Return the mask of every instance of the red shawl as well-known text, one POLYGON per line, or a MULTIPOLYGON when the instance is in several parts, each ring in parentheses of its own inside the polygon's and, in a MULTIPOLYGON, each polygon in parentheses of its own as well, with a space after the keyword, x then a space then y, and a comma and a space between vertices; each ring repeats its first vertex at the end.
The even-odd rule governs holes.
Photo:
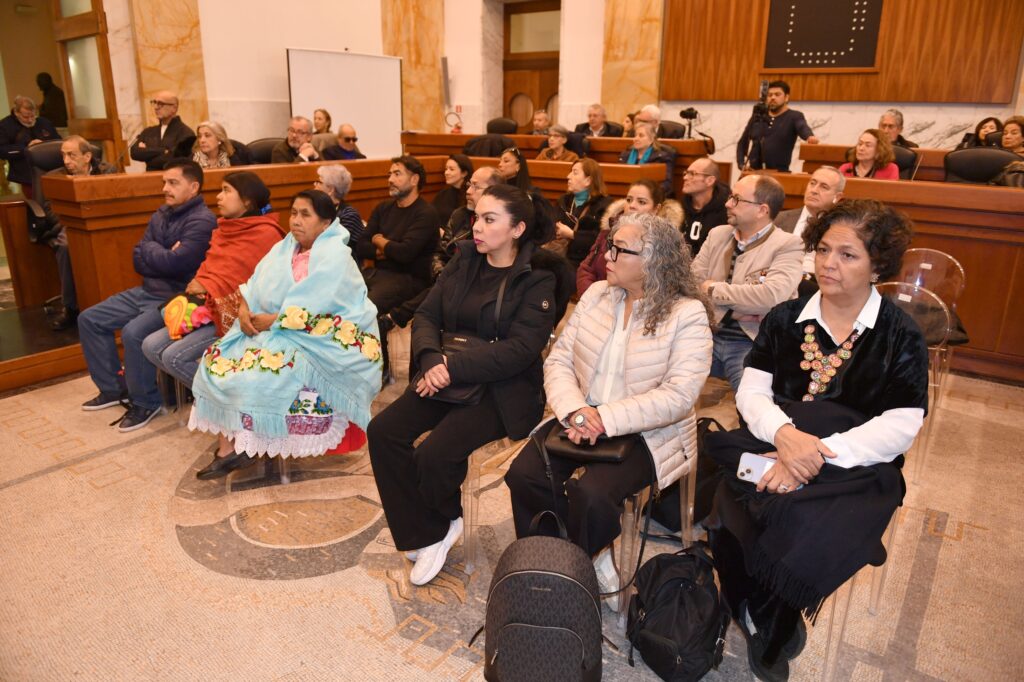
POLYGON ((257 264, 272 247, 283 238, 285 232, 281 227, 275 212, 271 214, 232 219, 220 219, 211 239, 209 250, 195 277, 207 292, 207 305, 211 310, 220 336, 233 324, 240 301, 238 287, 250 278, 257 264))

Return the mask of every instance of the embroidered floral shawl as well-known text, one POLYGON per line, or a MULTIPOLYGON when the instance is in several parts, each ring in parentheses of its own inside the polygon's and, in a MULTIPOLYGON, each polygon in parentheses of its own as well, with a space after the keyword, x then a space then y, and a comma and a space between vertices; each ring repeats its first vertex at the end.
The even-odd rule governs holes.
POLYGON ((239 288, 253 313, 276 313, 279 317, 269 330, 248 338, 237 323, 205 352, 193 385, 196 415, 200 421, 218 426, 220 432, 228 436, 241 427, 240 413, 251 415, 253 431, 273 436, 287 436, 286 414, 298 391, 311 386, 338 413, 365 431, 370 415, 370 403, 380 389, 382 362, 375 307, 367 297, 367 290, 347 244, 348 234, 335 220, 312 244, 309 275, 296 284, 290 263, 298 244, 291 234, 274 246, 260 262, 250 280, 239 288))

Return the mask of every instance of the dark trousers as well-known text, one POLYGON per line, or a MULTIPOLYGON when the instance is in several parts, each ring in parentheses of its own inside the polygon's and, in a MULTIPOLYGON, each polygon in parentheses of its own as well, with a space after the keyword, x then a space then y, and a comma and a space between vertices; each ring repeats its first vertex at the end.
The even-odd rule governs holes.
POLYGON ((375 480, 390 530, 397 548, 403 551, 423 548, 442 540, 449 530, 450 521, 462 516, 461 488, 467 473, 469 457, 476 448, 508 435, 489 390, 478 405, 456 405, 420 397, 411 391, 407 391, 370 421, 367 429, 368 447, 375 480), (427 430, 429 434, 416 448, 412 444, 427 430))
POLYGON ((412 319, 416 311, 430 292, 429 286, 421 291, 413 297, 404 301, 398 306, 391 310, 391 316, 396 325, 404 328, 412 319))
MULTIPOLYGON (((377 309, 378 317, 389 313, 406 301, 416 296, 422 291, 430 287, 410 274, 378 269, 374 268, 363 273, 367 286, 369 299, 373 302, 377 309)), ((389 362, 387 338, 387 333, 382 333, 380 338, 381 346, 381 352, 386 372, 389 371, 389 362)))
POLYGON ((743 550, 738 540, 726 528, 713 528, 708 531, 710 545, 723 594, 735 618, 742 618, 739 605, 745 600, 753 622, 766 645, 762 658, 765 664, 772 665, 777 661, 783 646, 794 636, 801 613, 784 603, 778 596, 759 586, 755 580, 747 573, 743 550))
MULTIPOLYGON (((576 479, 569 478, 581 465, 576 461, 554 456, 550 457, 555 491, 559 492, 557 500, 553 498, 552 485, 546 475, 543 459, 535 441, 531 439, 512 463, 504 479, 510 490, 513 516, 517 537, 521 538, 527 535, 534 516, 543 510, 554 510, 566 525, 570 540, 592 555, 597 554, 620 534, 624 500, 653 482, 651 459, 645 447, 635 451, 621 463, 597 463, 586 465, 583 475, 576 479)), ((562 428, 554 419, 538 428, 537 436, 542 442, 552 428, 562 428)))
POLYGON ((60 279, 62 303, 65 309, 78 311, 78 306, 75 285, 65 229, 61 228, 60 232, 54 237, 48 241, 48 245, 53 249, 60 279))

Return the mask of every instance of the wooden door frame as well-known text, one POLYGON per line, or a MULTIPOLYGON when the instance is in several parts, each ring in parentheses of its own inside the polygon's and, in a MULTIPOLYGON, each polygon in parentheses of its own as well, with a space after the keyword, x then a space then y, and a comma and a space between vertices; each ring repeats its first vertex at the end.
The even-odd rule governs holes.
POLYGON ((125 147, 118 112, 107 35, 107 24, 102 0, 91 0, 92 11, 65 18, 61 15, 61 0, 51 0, 54 33, 65 87, 69 116, 68 127, 70 132, 92 140, 102 140, 104 144, 104 157, 110 163, 117 166, 119 171, 124 171, 123 155, 125 147), (69 65, 66 42, 92 36, 96 41, 106 118, 77 118, 74 114, 75 93, 69 65))
MULTIPOLYGON (((559 51, 543 51, 516 53, 511 53, 511 15, 561 10, 561 0, 533 0, 531 1, 504 5, 503 66, 503 74, 513 71, 536 71, 553 70, 557 73, 559 69, 559 51)), ((502 109, 503 115, 510 117, 511 93, 506 93, 503 86, 502 98, 503 102, 502 109)), ((546 101, 536 102, 535 108, 545 108, 546 101)), ((558 94, 557 88, 554 94, 558 94)))

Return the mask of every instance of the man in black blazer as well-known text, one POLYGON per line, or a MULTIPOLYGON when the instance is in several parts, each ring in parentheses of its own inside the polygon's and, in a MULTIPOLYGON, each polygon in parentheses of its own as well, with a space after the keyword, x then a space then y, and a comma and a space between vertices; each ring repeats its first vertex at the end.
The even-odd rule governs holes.
POLYGON ((623 131, 620 125, 613 123, 607 122, 607 115, 604 107, 598 103, 594 103, 588 109, 588 122, 578 124, 575 128, 575 132, 582 133, 590 137, 621 137, 623 131))
POLYGON ((171 91, 156 92, 150 101, 159 124, 144 129, 131 147, 130 154, 132 159, 145 163, 147 171, 162 170, 174 153, 175 148, 189 137, 195 138, 195 132, 182 122, 177 115, 178 107, 178 97, 171 91))

